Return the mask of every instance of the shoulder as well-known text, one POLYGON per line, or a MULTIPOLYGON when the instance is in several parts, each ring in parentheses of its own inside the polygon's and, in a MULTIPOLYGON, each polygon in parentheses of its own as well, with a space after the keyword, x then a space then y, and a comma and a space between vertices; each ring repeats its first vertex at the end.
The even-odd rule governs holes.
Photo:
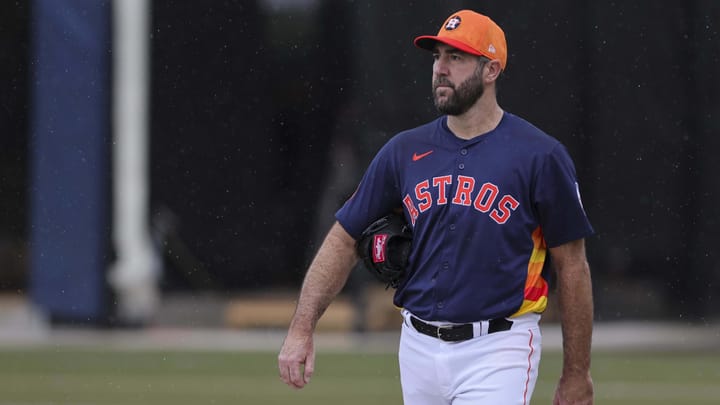
POLYGON ((513 141, 521 141, 529 147, 535 150, 547 153, 555 149, 561 145, 560 141, 524 119, 511 113, 505 112, 501 126, 506 137, 511 137, 513 141))
POLYGON ((429 144, 436 143, 437 134, 442 128, 442 124, 443 116, 434 120, 413 128, 401 131, 391 137, 380 150, 380 154, 403 152, 416 147, 420 144, 429 144))
POLYGON ((426 139, 433 136, 438 130, 442 128, 442 123, 445 117, 439 117, 431 121, 413 128, 402 131, 396 134, 391 140, 397 142, 406 142, 426 139))

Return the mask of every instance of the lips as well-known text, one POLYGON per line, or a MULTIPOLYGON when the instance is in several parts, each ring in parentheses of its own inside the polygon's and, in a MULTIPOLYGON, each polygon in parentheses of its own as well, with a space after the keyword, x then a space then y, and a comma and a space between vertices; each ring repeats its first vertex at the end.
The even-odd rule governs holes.
POLYGON ((437 81, 433 83, 433 89, 436 90, 440 89, 441 88, 454 89, 454 85, 446 81, 437 81))

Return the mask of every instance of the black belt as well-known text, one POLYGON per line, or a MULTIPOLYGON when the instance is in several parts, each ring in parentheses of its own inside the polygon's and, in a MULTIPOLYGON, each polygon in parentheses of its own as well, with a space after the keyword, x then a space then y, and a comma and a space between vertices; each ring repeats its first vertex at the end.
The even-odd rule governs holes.
MULTIPOLYGON (((473 324, 464 324, 445 326, 437 326, 426 323, 413 316, 410 316, 412 324, 417 331, 421 333, 444 341, 453 342, 468 340, 474 337, 474 331, 473 324)), ((488 322, 488 327, 487 334, 509 330, 513 324, 513 321, 503 318, 493 319, 488 322)))

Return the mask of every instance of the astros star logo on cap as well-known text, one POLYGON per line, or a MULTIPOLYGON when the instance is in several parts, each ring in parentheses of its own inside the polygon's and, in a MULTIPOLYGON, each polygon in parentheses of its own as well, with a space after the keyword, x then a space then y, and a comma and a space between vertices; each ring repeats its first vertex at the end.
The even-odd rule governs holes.
POLYGON ((447 22, 445 26, 445 29, 449 31, 452 30, 456 29, 460 24, 462 20, 459 16, 452 16, 447 22))

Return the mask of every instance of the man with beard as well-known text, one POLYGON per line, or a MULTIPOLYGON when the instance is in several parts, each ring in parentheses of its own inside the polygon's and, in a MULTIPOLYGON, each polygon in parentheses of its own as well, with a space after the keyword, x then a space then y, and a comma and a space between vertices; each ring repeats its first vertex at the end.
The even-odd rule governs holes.
POLYGON ((526 121, 501 109, 496 100, 496 82, 508 63, 504 32, 488 17, 465 9, 448 17, 436 36, 417 36, 415 46, 433 52, 432 89, 435 105, 442 116, 427 124, 396 134, 375 156, 354 194, 336 214, 336 220, 306 274, 295 313, 278 359, 281 379, 297 389, 307 385, 316 365, 312 334, 319 318, 342 287, 357 258, 355 243, 369 224, 392 211, 400 209, 412 232, 412 241, 405 274, 398 284, 393 300, 403 317, 399 351, 400 373, 404 402, 411 405, 528 404, 533 391, 540 361, 541 336, 538 322, 547 305, 549 269, 544 264, 548 251, 555 268, 563 336, 563 368, 553 404, 592 404, 593 386, 589 368, 593 310, 590 275, 583 240, 594 232, 583 209, 573 162, 562 144, 526 121))

